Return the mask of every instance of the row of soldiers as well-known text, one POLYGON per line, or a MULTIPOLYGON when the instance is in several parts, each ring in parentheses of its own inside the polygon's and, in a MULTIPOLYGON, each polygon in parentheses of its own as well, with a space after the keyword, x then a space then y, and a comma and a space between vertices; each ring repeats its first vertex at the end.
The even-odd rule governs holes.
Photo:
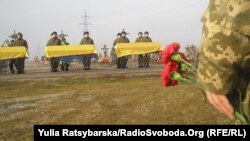
MULTIPOLYGON (((52 32, 51 35, 51 37, 47 43, 48 48, 49 46, 53 46, 62 45, 61 43, 62 43, 60 39, 58 38, 57 33, 58 32, 52 32)), ((83 36, 85 36, 81 39, 80 44, 81 45, 86 45, 90 44, 94 45, 94 42, 92 38, 90 38, 89 33, 90 32, 84 32, 83 36)), ((50 57, 51 71, 52 72, 58 72, 57 67, 58 69, 59 62, 59 58, 57 57, 52 57, 51 59, 50 57)), ((85 70, 89 70, 90 68, 91 63, 91 59, 92 55, 84 55, 82 60, 83 64, 85 70)), ((62 70, 68 71, 69 67, 69 63, 62 63, 62 70)))
MULTIPOLYGON (((126 36, 127 33, 124 31, 122 32, 117 34, 117 38, 115 40, 113 44, 112 52, 111 54, 113 59, 117 65, 117 69, 123 69, 127 68, 128 56, 121 57, 117 59, 117 57, 115 55, 115 51, 114 47, 119 43, 128 43, 130 42, 128 38, 126 36)), ((138 58, 138 62, 139 66, 137 67, 141 68, 145 67, 146 68, 151 67, 149 66, 150 58, 150 54, 140 54, 138 58)), ((144 36, 142 32, 139 32, 138 35, 137 39, 135 41, 136 43, 147 42, 152 42, 151 38, 149 36, 149 32, 145 31, 147 32, 144 32, 144 36)))
MULTIPOLYGON (((18 59, 13 59, 11 60, 9 65, 10 69, 13 74, 15 73, 14 69, 14 65, 16 67, 17 71, 18 74, 25 73, 24 69, 25 67, 25 58, 16 58, 18 59)), ((57 32, 51 32, 51 37, 47 43, 47 46, 68 45, 68 43, 62 39, 58 38, 57 32)), ((16 39, 11 41, 10 45, 8 46, 23 46, 27 48, 28 50, 28 45, 26 40, 23 39, 23 37, 22 33, 18 33, 16 39)), ((151 54, 140 54, 138 60, 139 64, 139 68, 141 68, 145 67, 145 68, 149 67, 150 55, 151 54)), ((128 38, 126 37, 127 33, 124 31, 122 32, 117 34, 117 37, 114 42, 113 45, 114 46, 119 43, 128 43, 130 42, 128 38)), ((152 42, 151 38, 149 37, 149 33, 146 31, 144 34, 141 32, 138 33, 138 38, 134 41, 138 43, 143 42, 152 42)), ((123 68, 121 69, 127 68, 128 56, 124 56, 117 59, 116 58, 117 68, 119 69, 123 68)), ((93 39, 89 37, 89 32, 84 32, 83 37, 80 42, 80 45, 86 45, 90 44, 94 45, 94 43, 93 39)), ((50 57, 51 72, 58 72, 59 61, 60 61, 58 57, 52 57, 51 59, 50 57)), ((89 70, 90 68, 92 55, 84 55, 82 61, 85 70, 89 70)), ((69 67, 69 63, 65 62, 62 62, 61 67, 63 71, 68 71, 69 67)))
MULTIPOLYGON (((17 72, 17 74, 22 74, 26 72, 24 71, 25 65, 25 57, 21 58, 11 59, 9 65, 10 70, 13 75, 15 72, 14 67, 16 68, 17 72)), ((64 45, 68 45, 68 44, 64 38, 59 39, 57 35, 57 32, 52 32, 51 35, 51 37, 47 43, 48 48, 50 46, 64 45)), ((28 50, 28 45, 27 41, 23 39, 23 34, 21 33, 15 34, 16 37, 12 40, 8 46, 11 47, 16 46, 14 47, 22 46, 26 47, 28 50)), ((50 58, 51 70, 51 72, 58 72, 59 60, 59 58, 57 57, 52 57, 54 58, 50 58)), ((80 44, 80 45, 89 44, 94 44, 93 40, 89 37, 89 32, 84 32, 84 37, 81 39, 80 44)), ((91 61, 91 56, 93 55, 85 55, 83 58, 83 63, 85 71, 90 69, 91 61)), ((63 71, 68 71, 69 67, 69 63, 64 61, 62 61, 61 67, 63 71)))

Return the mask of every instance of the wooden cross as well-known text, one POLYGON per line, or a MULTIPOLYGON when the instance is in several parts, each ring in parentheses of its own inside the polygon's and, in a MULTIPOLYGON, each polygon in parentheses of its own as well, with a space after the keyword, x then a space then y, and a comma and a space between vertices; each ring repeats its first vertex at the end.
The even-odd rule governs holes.
POLYGON ((59 37, 62 39, 66 39, 64 38, 69 35, 64 34, 63 31, 64 30, 61 30, 61 34, 59 34, 59 37))
POLYGON ((104 52, 105 57, 108 49, 109 50, 110 49, 106 47, 106 45, 105 43, 103 48, 101 48, 104 52))
POLYGON ((17 35, 14 29, 14 33, 12 35, 8 36, 14 40, 17 38, 17 35))

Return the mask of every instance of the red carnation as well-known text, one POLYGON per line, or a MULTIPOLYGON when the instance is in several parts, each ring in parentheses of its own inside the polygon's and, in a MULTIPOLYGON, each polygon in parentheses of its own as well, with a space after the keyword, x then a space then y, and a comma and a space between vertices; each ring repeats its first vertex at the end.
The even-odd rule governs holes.
POLYGON ((166 64, 171 61, 171 56, 174 52, 178 52, 180 48, 180 44, 176 42, 169 44, 162 52, 162 60, 163 64, 166 64))
POLYGON ((164 86, 174 86, 178 84, 178 81, 172 80, 170 78, 171 72, 176 71, 178 71, 178 65, 174 65, 173 63, 173 66, 169 65, 165 66, 165 67, 162 73, 162 82, 164 86))
MULTIPOLYGON (((180 44, 176 42, 170 44, 163 50, 162 55, 162 61, 164 65, 164 69, 162 73, 162 82, 164 86, 173 86, 178 84, 178 81, 170 79, 170 76, 173 71, 180 73, 184 73, 183 71, 179 70, 179 62, 171 60, 171 56, 175 53, 179 51, 180 47, 180 44)), ((182 59, 188 62, 188 60, 184 54, 183 53, 179 53, 182 59)))

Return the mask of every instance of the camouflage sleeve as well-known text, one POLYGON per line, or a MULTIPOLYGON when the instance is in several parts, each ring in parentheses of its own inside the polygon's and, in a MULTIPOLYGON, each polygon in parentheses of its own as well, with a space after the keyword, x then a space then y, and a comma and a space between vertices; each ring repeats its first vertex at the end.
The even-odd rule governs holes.
POLYGON ((226 23, 226 28, 233 30, 233 31, 242 33, 246 35, 250 36, 250 0, 231 0, 227 2, 228 4, 228 9, 226 23))

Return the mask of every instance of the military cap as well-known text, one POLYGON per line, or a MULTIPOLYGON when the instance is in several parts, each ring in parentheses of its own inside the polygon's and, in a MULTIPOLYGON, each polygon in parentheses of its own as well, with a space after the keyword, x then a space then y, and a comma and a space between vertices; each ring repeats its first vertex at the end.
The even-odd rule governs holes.
POLYGON ((147 32, 146 30, 144 34, 149 34, 148 30, 147 32))
POLYGON ((143 34, 142 32, 139 32, 138 35, 143 34))
POLYGON ((121 34, 122 33, 117 33, 117 36, 120 36, 121 34))
POLYGON ((85 34, 84 35, 86 35, 86 34, 89 35, 89 32, 87 31, 83 33, 85 34))
POLYGON ((22 38, 23 36, 23 34, 19 32, 18 34, 17 32, 17 37, 19 34, 22 38))
POLYGON ((51 33, 51 37, 53 35, 57 35, 57 32, 55 31, 51 33))
POLYGON ((122 31, 121 34, 128 34, 124 31, 122 31))

